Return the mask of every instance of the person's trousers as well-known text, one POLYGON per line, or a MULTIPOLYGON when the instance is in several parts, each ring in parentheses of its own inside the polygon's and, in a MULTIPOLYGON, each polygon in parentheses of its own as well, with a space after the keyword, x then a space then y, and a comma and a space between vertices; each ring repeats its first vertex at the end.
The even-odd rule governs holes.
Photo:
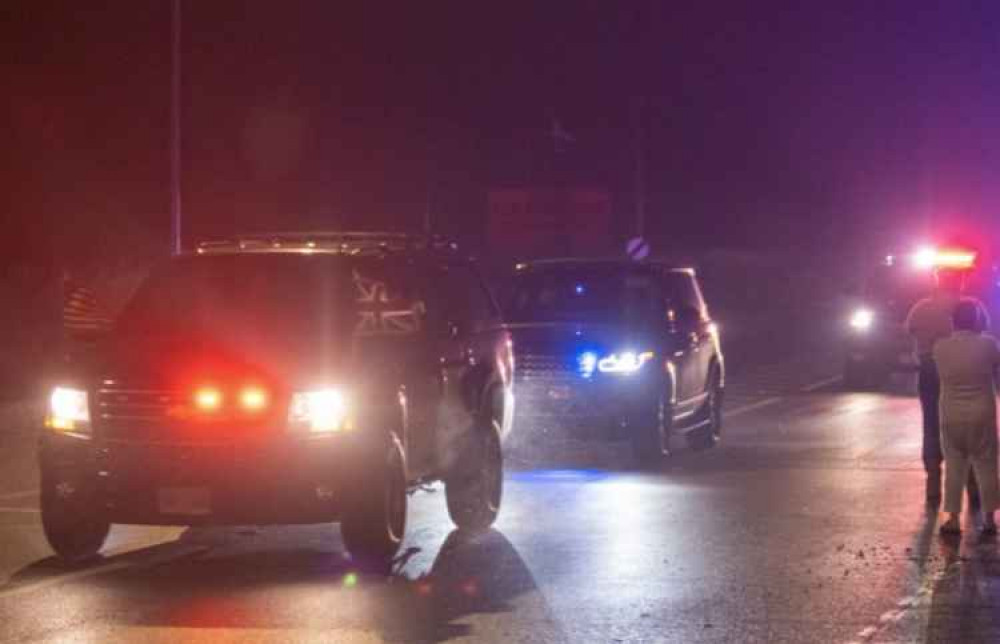
POLYGON ((942 428, 942 443, 945 460, 945 495, 944 510, 949 513, 959 513, 962 509, 962 492, 968 480, 970 468, 974 472, 979 488, 981 510, 988 513, 996 510, 998 505, 998 441, 996 429, 991 426, 966 426, 945 424, 942 428))
POLYGON ((940 435, 940 417, 939 412, 940 382, 935 363, 929 358, 920 359, 918 382, 918 390, 923 419, 923 433, 922 456, 925 470, 929 476, 939 476, 943 458, 940 435))
MULTIPOLYGON (((941 469, 944 458, 941 442, 940 417, 940 381, 936 365, 930 357, 922 357, 919 363, 918 382, 918 393, 922 411, 923 425, 922 458, 928 481, 928 496, 938 497, 941 477, 941 469)), ((969 469, 968 482, 970 502, 974 505, 978 503, 978 488, 974 469, 969 469)))

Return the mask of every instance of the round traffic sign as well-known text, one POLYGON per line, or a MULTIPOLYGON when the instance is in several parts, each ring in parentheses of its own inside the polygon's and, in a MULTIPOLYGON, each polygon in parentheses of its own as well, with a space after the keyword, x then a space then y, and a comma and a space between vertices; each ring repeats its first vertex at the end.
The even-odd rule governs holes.
POLYGON ((630 259, 637 260, 643 260, 649 255, 650 251, 649 243, 641 237, 635 237, 628 240, 626 244, 626 253, 630 259))

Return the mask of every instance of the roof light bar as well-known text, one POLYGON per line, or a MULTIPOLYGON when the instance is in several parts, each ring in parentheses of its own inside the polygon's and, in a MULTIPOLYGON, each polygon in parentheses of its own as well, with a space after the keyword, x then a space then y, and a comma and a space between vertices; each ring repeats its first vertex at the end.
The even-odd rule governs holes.
POLYGON ((968 270, 974 268, 977 255, 974 251, 959 249, 938 249, 930 247, 923 247, 914 253, 911 259, 915 268, 923 270, 938 269, 968 270))

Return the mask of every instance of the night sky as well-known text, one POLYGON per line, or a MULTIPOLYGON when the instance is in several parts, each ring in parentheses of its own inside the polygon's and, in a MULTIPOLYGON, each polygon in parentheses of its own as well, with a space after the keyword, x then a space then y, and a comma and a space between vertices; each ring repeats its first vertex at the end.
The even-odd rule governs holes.
MULTIPOLYGON (((926 228, 995 221, 999 82, 1000 7, 993 3, 810 3, 524 2, 365 2, 245 2, 183 2, 183 185, 187 240, 242 230, 349 227, 418 229, 429 199, 440 230, 473 236, 482 229, 489 186, 543 185, 555 181, 608 187, 623 230, 631 226, 635 115, 641 103, 648 190, 649 235, 660 248, 678 244, 755 248, 908 241, 926 228), (576 140, 556 154, 549 132, 555 118, 576 140)), ((168 244, 170 2, 107 2, 95 10, 76 2, 6 1, 3 10, 4 71, 10 138, 0 162, 5 196, 3 215, 22 253, 106 232, 168 244)))

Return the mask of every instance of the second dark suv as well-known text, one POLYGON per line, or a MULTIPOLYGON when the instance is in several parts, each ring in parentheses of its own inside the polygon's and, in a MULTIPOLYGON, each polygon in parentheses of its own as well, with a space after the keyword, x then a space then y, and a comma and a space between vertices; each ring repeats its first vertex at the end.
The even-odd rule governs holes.
POLYGON ((494 301, 472 264, 442 244, 396 235, 330 234, 256 237, 202 246, 198 252, 173 258, 153 271, 92 355, 79 359, 53 388, 41 444, 42 523, 51 546, 66 560, 87 559, 100 549, 112 523, 173 525, 301 523, 340 521, 345 545, 358 559, 387 563, 398 549, 404 533, 408 492, 419 483, 444 480, 449 513, 459 528, 482 529, 493 523, 500 506, 502 483, 501 437, 509 428, 512 411, 510 343, 494 301))
POLYGON ((606 430, 604 436, 630 439, 636 459, 643 465, 657 464, 666 453, 671 433, 685 434, 692 447, 711 448, 721 436, 724 365, 717 329, 710 316, 693 269, 622 260, 542 260, 518 266, 505 314, 514 342, 517 414, 512 443, 519 446, 532 439, 524 433, 535 417, 548 416, 578 432, 595 425, 606 430))

